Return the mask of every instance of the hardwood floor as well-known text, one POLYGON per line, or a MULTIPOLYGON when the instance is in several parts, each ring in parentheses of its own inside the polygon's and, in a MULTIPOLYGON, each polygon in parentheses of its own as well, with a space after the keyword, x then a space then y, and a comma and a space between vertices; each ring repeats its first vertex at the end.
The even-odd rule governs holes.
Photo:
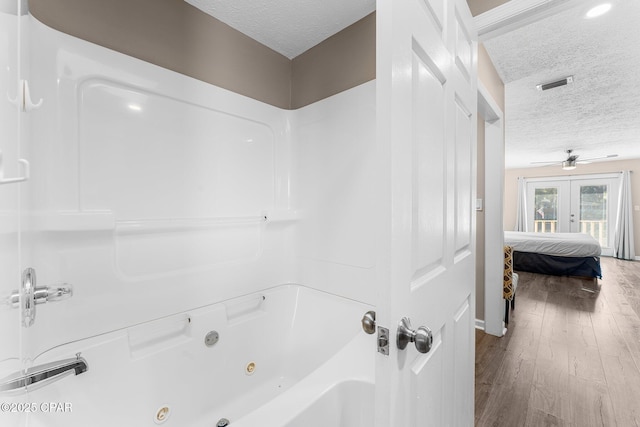
POLYGON ((592 285, 590 280, 574 278, 550 276, 521 272, 516 298, 516 306, 511 315, 507 334, 501 339, 476 330, 476 347, 475 426, 557 426, 588 427, 592 426, 621 427, 640 426, 640 262, 623 261, 603 257, 601 261, 603 272, 599 292, 590 293, 581 289, 592 285))

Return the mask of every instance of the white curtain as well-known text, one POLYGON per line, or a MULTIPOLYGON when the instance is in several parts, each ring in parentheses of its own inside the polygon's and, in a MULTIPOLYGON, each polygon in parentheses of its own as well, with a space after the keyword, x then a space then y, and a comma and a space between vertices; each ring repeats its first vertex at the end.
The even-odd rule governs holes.
POLYGON ((514 231, 528 231, 527 218, 526 193, 526 179, 523 177, 518 177, 518 193, 517 204, 516 221, 514 231))
POLYGON ((616 224, 615 231, 614 256, 620 259, 631 260, 635 259, 633 219, 633 209, 631 196, 630 175, 631 171, 623 171, 621 175, 620 191, 616 224))

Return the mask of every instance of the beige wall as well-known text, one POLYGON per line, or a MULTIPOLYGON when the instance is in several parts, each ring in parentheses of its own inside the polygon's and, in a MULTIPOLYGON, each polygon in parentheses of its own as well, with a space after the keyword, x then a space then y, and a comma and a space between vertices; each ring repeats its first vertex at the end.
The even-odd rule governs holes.
MULTIPOLYGON (((573 171, 563 171, 560 166, 550 166, 534 168, 512 169, 505 170, 505 201, 504 212, 505 230, 513 230, 515 226, 517 203, 517 177, 541 177, 568 176, 582 174, 610 173, 625 170, 632 170, 631 179, 633 205, 640 206, 640 159, 633 160, 625 160, 601 162, 595 162, 590 164, 580 165, 573 171)), ((637 252, 640 247, 640 211, 634 211, 634 227, 635 237, 634 242, 637 252)))
POLYGON ((503 4, 510 0, 467 0, 470 9, 473 16, 476 16, 487 11, 503 4))
MULTIPOLYGON (((504 86, 486 50, 480 42, 478 48, 478 77, 503 113, 505 108, 504 90, 504 86)), ((476 224, 477 224, 476 245, 476 319, 484 320, 484 301, 485 285, 484 278, 485 268, 484 270, 485 220, 484 211, 477 211, 476 224)), ((485 189, 484 181, 485 173, 485 159, 484 155, 485 141, 485 123, 484 118, 478 115, 478 126, 477 191, 477 197, 485 200, 485 191, 502 191, 502 189, 485 189)))
POLYGON ((181 0, 29 0, 30 13, 50 27, 77 37, 252 98, 284 109, 297 108, 327 97, 375 78, 375 14, 371 14, 292 61, 181 0))
POLYGON ((289 108, 291 69, 289 59, 266 47, 181 0, 29 0, 29 7, 32 14, 46 25, 63 32, 163 67, 282 108, 289 108))
POLYGON ((375 12, 293 59, 292 64, 292 97, 291 108, 296 109, 348 89, 375 78, 376 60, 376 17, 375 12))

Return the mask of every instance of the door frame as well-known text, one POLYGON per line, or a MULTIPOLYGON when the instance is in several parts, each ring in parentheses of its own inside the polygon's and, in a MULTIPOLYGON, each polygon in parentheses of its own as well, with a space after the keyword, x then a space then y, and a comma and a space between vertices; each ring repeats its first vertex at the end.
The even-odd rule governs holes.
POLYGON ((484 233, 485 237, 484 248, 484 293, 477 293, 477 298, 482 297, 484 301, 484 320, 476 320, 476 327, 483 329, 486 333, 496 336, 503 336, 506 332, 504 321, 504 305, 502 296, 504 260, 503 250, 504 242, 504 170, 505 160, 504 151, 503 112, 482 82, 478 79, 478 117, 483 119, 485 123, 484 172, 485 189, 484 194, 484 233))

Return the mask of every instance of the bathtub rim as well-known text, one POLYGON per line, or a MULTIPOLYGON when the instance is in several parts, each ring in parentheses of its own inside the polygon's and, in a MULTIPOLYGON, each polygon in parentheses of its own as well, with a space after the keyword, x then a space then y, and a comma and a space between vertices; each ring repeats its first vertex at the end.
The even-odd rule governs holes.
MULTIPOLYGON (((189 309, 171 313, 161 317, 155 318, 123 327, 75 340, 59 344, 41 352, 32 358, 29 362, 34 363, 43 357, 59 348, 89 340, 96 339, 120 332, 125 332, 130 329, 152 324, 152 323, 166 319, 193 311, 205 309, 220 304, 225 304, 237 299, 249 298, 250 296, 275 290, 279 288, 299 288, 307 291, 320 293, 328 296, 345 300, 357 305, 361 305, 364 310, 363 314, 368 310, 374 309, 376 307, 368 303, 334 293, 322 290, 303 284, 292 282, 269 286, 269 287, 256 291, 242 294, 228 298, 212 303, 193 307, 189 309)), ((0 360, 0 366, 6 363, 12 363, 18 359, 11 358, 0 360)))

